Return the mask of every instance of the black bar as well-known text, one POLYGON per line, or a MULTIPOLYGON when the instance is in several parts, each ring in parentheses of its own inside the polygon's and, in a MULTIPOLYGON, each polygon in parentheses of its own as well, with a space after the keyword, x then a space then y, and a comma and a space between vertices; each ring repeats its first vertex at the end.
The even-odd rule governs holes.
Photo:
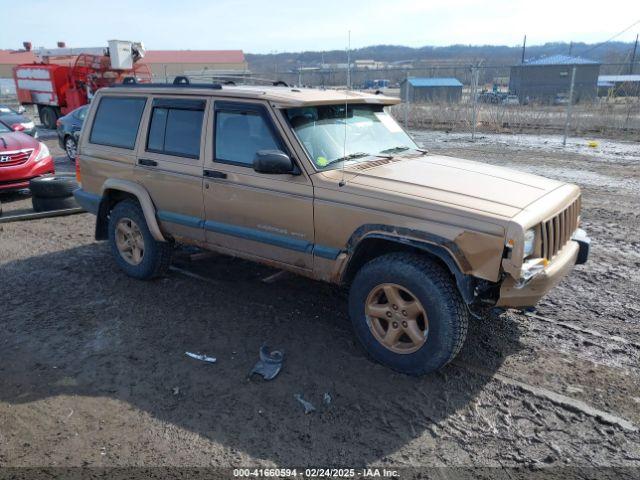
POLYGON ((140 165, 149 166, 156 166, 158 165, 156 161, 147 159, 139 159, 138 162, 140 165))
POLYGON ((211 178, 227 179, 227 174, 223 172, 211 170, 204 170, 204 176, 211 178))

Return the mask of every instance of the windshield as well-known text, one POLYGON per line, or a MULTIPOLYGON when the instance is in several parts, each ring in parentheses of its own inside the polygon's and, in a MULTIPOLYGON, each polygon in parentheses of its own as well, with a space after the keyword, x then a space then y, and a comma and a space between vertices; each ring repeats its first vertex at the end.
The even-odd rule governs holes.
POLYGON ((318 169, 333 168, 343 161, 361 162, 370 160, 376 156, 394 154, 411 149, 418 149, 415 143, 391 116, 384 111, 381 105, 349 104, 345 113, 345 104, 286 109, 286 113, 291 125, 302 144, 318 169))

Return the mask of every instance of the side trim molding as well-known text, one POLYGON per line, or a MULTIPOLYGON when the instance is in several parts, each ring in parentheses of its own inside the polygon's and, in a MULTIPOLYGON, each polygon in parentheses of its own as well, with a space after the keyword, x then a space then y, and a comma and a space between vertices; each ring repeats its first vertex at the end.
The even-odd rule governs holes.
POLYGON ((202 228, 209 231, 244 239, 263 243, 291 250, 312 254, 319 257, 334 260, 337 258, 341 251, 332 247, 316 244, 300 239, 252 228, 241 226, 210 220, 205 221, 196 217, 184 215, 168 211, 157 211, 158 218, 162 221, 173 223, 193 228, 202 228))

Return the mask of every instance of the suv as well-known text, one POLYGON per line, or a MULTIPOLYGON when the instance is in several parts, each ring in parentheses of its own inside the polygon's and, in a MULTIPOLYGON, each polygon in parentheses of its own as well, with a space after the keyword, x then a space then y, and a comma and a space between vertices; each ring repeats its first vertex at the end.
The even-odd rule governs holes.
POLYGON ((263 263, 316 279, 349 287, 348 307, 355 333, 367 352, 376 360, 396 370, 414 375, 434 371, 453 359, 464 342, 470 310, 482 305, 531 307, 569 272, 574 264, 586 262, 589 240, 579 228, 581 193, 577 186, 476 162, 427 153, 418 146, 384 109, 400 100, 380 95, 339 91, 274 87, 179 84, 127 84, 99 90, 89 109, 80 138, 77 167, 81 187, 74 196, 86 210, 97 215, 96 240, 108 240, 116 262, 128 275, 141 279, 155 278, 167 270, 175 244, 190 244, 263 263))

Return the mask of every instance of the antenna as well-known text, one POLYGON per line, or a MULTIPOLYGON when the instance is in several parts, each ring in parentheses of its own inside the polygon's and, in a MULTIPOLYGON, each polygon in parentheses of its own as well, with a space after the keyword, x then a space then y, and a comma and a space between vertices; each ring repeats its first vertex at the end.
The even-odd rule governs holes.
POLYGON ((345 185, 345 167, 346 159, 347 131, 348 109, 348 97, 350 86, 350 29, 348 32, 347 60, 347 76, 346 81, 347 83, 345 93, 345 107, 344 130, 343 155, 342 168, 342 177, 339 186, 341 187, 345 185))

